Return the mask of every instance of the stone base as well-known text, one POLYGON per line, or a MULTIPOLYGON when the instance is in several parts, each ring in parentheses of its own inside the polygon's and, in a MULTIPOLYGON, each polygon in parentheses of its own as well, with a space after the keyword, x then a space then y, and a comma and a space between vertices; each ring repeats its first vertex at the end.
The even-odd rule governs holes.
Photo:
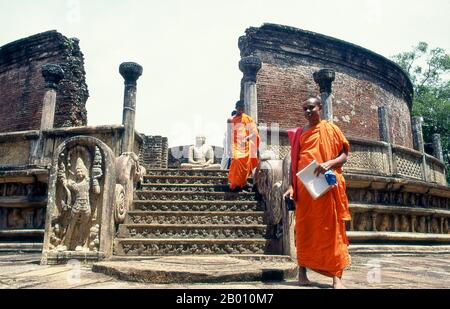
POLYGON ((47 253, 47 255, 43 254, 43 257, 40 264, 47 265, 55 265, 66 264, 70 261, 74 260, 78 261, 82 263, 93 263, 98 261, 104 259, 104 254, 101 252, 85 252, 67 251, 59 252, 55 251, 51 251, 47 253))
POLYGON ((391 244, 393 245, 383 244, 378 245, 376 244, 350 244, 349 248, 349 252, 351 256, 358 255, 375 254, 373 255, 382 254, 388 254, 415 255, 420 255, 443 254, 450 254, 450 245, 409 245, 391 244))
POLYGON ((396 244, 402 243, 403 244, 413 244, 417 245, 421 244, 425 245, 432 244, 445 244, 450 245, 450 234, 442 234, 420 233, 396 232, 366 232, 350 231, 346 233, 350 242, 351 243, 365 243, 396 244))
POLYGON ((247 255, 244 259, 234 256, 176 256, 158 257, 143 259, 136 259, 132 260, 128 259, 107 261, 93 264, 92 271, 102 273, 116 277, 121 280, 141 282, 165 284, 170 283, 202 283, 235 282, 268 281, 280 281, 297 277, 297 264, 293 261, 284 257, 280 257, 274 260, 262 258, 259 260, 255 254, 254 259, 247 255))

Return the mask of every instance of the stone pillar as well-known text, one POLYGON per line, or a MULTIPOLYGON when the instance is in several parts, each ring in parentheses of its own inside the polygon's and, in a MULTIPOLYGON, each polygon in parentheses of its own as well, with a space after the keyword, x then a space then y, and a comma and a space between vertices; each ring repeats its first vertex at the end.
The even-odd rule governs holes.
POLYGON ((411 218, 411 227, 410 231, 413 233, 415 233, 416 232, 415 227, 417 219, 415 215, 412 215, 411 218))
POLYGON ((380 139, 380 140, 389 144, 388 147, 388 160, 386 168, 388 168, 387 174, 395 174, 393 161, 392 144, 391 136, 390 131, 389 112, 389 108, 385 106, 382 106, 378 108, 379 131, 380 139))
POLYGON ((261 60, 257 57, 249 56, 241 59, 239 63, 239 68, 244 74, 243 78, 244 86, 244 95, 245 113, 249 115, 257 125, 258 121, 257 95, 256 81, 258 72, 262 66, 261 60))
POLYGON ((59 65, 51 64, 47 64, 42 66, 42 74, 44 78, 45 82, 45 92, 43 101, 41 121, 40 130, 52 129, 54 124, 55 109, 56 103, 56 97, 58 85, 60 81, 64 78, 64 72, 59 65))
POLYGON ((414 149, 423 153, 424 151, 424 143, 422 127, 423 119, 422 117, 417 117, 417 116, 412 118, 412 127, 413 139, 414 149))
POLYGON ((372 222, 372 231, 376 231, 375 232, 377 231, 376 221, 377 217, 377 213, 373 213, 371 214, 372 222))
POLYGON ((332 83, 335 78, 335 71, 331 69, 321 69, 313 74, 314 81, 318 84, 320 88, 320 92, 323 105, 322 113, 321 118, 328 121, 333 122, 332 94, 332 83))
POLYGON ((379 128, 380 140, 385 142, 387 143, 391 143, 390 127, 388 113, 389 115, 389 108, 385 106, 382 106, 378 108, 379 126, 379 128))
POLYGON ((132 152, 134 148, 135 124, 136 93, 137 87, 137 79, 142 75, 143 69, 139 64, 132 62, 124 62, 119 66, 119 71, 125 81, 124 99, 123 110, 123 118, 122 123, 125 128, 124 134, 122 142, 122 147, 121 152, 132 152))
POLYGON ((399 231, 399 216, 395 214, 394 215, 394 231, 397 232, 399 231))
POLYGON ((434 135, 433 133, 433 153, 436 158, 442 162, 444 161, 442 147, 441 139, 440 134, 435 133, 434 135))
POLYGON ((422 125, 423 121, 423 117, 421 117, 416 116, 412 118, 412 128, 414 149, 422 153, 422 162, 423 180, 427 181, 428 179, 428 171, 425 153, 424 142, 422 125))

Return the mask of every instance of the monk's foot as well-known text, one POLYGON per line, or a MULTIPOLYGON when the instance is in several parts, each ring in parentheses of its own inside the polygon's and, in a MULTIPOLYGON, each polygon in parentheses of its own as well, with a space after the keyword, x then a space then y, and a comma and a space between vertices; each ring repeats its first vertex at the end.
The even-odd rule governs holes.
POLYGON ((346 289, 346 288, 343 284, 341 279, 337 277, 333 277, 333 289, 346 289))
POLYGON ((299 277, 298 284, 300 286, 312 286, 314 283, 310 281, 310 280, 306 278, 307 279, 300 279, 299 277))
POLYGON ((298 280, 298 284, 301 286, 309 286, 313 285, 313 282, 310 281, 307 276, 306 272, 306 268, 300 267, 299 271, 298 280))

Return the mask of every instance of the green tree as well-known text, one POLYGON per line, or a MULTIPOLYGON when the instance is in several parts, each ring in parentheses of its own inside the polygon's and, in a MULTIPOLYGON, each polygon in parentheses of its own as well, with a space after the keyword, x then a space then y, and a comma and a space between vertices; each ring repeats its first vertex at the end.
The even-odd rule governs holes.
POLYGON ((432 143, 433 134, 438 133, 441 137, 443 150, 447 173, 447 181, 450 186, 450 57, 443 48, 439 48, 430 49, 427 43, 423 42, 419 42, 411 51, 400 53, 394 56, 393 59, 408 75, 412 81, 414 90, 413 107, 412 112, 413 116, 422 116, 424 120, 423 127, 424 141, 428 144, 432 143))

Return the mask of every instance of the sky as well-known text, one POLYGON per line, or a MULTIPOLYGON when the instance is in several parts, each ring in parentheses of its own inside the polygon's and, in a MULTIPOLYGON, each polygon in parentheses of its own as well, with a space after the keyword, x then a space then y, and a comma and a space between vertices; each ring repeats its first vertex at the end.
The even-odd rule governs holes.
POLYGON ((410 49, 420 41, 425 41, 432 47, 440 47, 450 52, 450 0, 413 1, 401 0, 273 0, 38 0, 0 0, 0 46, 21 38, 49 30, 56 30, 68 37, 77 37, 85 57, 86 79, 89 89, 90 96, 86 104, 89 125, 121 124, 122 118, 123 92, 123 79, 118 72, 119 63, 131 60, 142 65, 145 71, 138 81, 136 125, 138 132, 148 135, 160 135, 168 137, 170 146, 194 144, 196 135, 205 134, 208 144, 221 146, 227 119, 239 97, 241 74, 238 68, 240 57, 237 42, 248 27, 258 27, 265 23, 277 23, 315 32, 330 36, 359 45, 387 57, 410 49))

